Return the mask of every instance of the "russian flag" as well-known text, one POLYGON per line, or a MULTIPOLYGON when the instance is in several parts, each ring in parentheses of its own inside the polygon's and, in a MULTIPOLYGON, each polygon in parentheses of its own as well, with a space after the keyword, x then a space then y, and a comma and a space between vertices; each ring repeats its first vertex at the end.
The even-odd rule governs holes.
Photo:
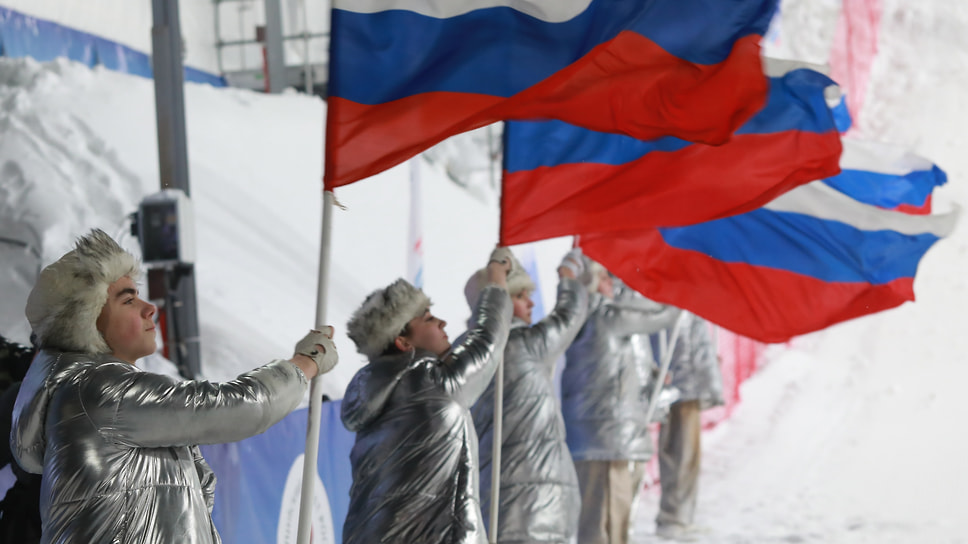
POLYGON ((595 132, 557 121, 531 122, 507 122, 505 128, 505 160, 502 195, 501 243, 509 245, 558 236, 691 224, 751 211, 796 186, 839 173, 840 137, 825 97, 825 88, 835 84, 823 74, 807 69, 796 69, 781 76, 769 78, 768 102, 723 145, 715 146, 693 143, 670 136, 646 142, 622 135, 595 132))
POLYGON ((652 299, 685 308, 731 331, 764 342, 779 342, 850 319, 894 307, 914 299, 913 282, 920 259, 934 243, 952 232, 958 215, 958 210, 942 215, 912 215, 866 204, 832 188, 821 180, 785 193, 762 208, 740 215, 687 227, 651 229, 580 237, 580 245, 585 252, 634 288, 652 299))
POLYGON ((880 142, 843 138, 844 150, 840 162, 842 173, 823 181, 828 185, 862 202, 884 208, 915 214, 929 214, 931 210, 931 195, 935 187, 943 185, 947 180, 946 173, 929 160, 909 152, 900 147, 880 142))
POLYGON ((466 0, 335 0, 332 12, 325 182, 328 189, 351 183, 393 166, 452 135, 507 119, 557 119, 598 131, 622 133, 644 140, 673 135, 691 141, 721 144, 763 104, 767 88, 761 65, 759 42, 776 8, 777 0, 466 0))

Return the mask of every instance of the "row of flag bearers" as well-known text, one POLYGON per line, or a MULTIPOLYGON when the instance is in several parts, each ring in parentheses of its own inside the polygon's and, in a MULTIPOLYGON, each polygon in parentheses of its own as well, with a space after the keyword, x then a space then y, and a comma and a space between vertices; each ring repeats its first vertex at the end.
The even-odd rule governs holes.
MULTIPOLYGON (((383 388, 413 372, 455 395, 445 414, 472 418, 483 443, 505 439, 507 483, 492 479, 491 448, 476 448, 467 422, 447 421, 462 432, 461 452, 481 452, 482 481, 463 458, 455 477, 460 482, 458 528, 441 541, 481 541, 472 490, 498 486, 498 516, 499 541, 598 542, 606 535, 626 534, 628 504, 611 503, 618 482, 633 496, 641 473, 637 463, 651 456, 641 392, 649 372, 624 360, 652 360, 663 343, 641 340, 671 326, 662 316, 686 309, 695 314, 677 323, 685 332, 703 331, 700 317, 759 341, 776 342, 913 300, 913 279, 920 259, 933 243, 951 232, 958 213, 931 215, 928 194, 945 180, 942 173, 888 153, 854 171, 841 136, 846 118, 832 114, 837 84, 814 68, 762 59, 759 43, 779 7, 775 0, 729 2, 584 0, 509 5, 499 1, 428 3, 399 0, 381 5, 340 0, 333 4, 325 184, 329 191, 378 173, 455 134, 504 120, 500 245, 507 246, 559 236, 575 235, 583 252, 622 279, 611 294, 592 289, 583 303, 563 273, 556 307, 545 320, 532 325, 520 312, 513 287, 510 330, 485 328, 504 310, 490 287, 469 288, 468 301, 474 311, 467 336, 458 340, 453 352, 436 350, 420 360, 382 351, 349 385, 343 417, 358 434, 381 422, 371 405, 364 425, 360 413, 364 398, 399 407, 383 388), (465 401, 497 363, 471 362, 485 340, 504 365, 503 390, 484 389, 478 405, 465 401), (566 357, 561 390, 561 420, 543 399, 550 386, 536 378, 564 350, 566 357), (887 205, 883 200, 893 182, 902 187, 920 184, 921 192, 902 190, 915 208, 887 205), (488 416, 488 405, 508 408, 508 428, 488 416), (530 434, 522 421, 541 421, 541 433, 530 434), (533 438, 531 457, 513 449, 533 438), (573 488, 577 479, 581 508, 576 518, 573 488), (436 378, 439 368, 465 370, 436 378)), ((390 514, 402 486, 396 479, 370 489, 356 481, 376 480, 390 446, 361 448, 359 439, 353 453, 354 481, 344 542, 376 541, 381 530, 419 542, 443 523, 438 519, 411 524, 390 514)), ((350 323, 351 338, 373 309, 401 286, 376 291, 350 323)), ((670 422, 694 421, 707 398, 690 398, 671 414, 670 422)), ((680 432, 668 432, 661 441, 682 458, 699 459, 680 432)), ((691 521, 689 514, 659 517, 661 532, 676 537, 691 521)), ((664 479, 667 487, 694 488, 694 477, 664 479)), ((408 505, 432 518, 438 513, 424 499, 408 505)))
MULTIPOLYGON (((682 383, 687 402, 721 403, 721 386, 706 324, 676 308, 654 302, 621 285, 603 268, 574 249, 561 261, 555 307, 541 321, 531 322, 533 282, 510 251, 503 247, 494 250, 486 266, 471 275, 464 294, 472 311, 467 331, 451 343, 443 327, 447 324, 432 314, 426 294, 402 279, 369 295, 348 323, 348 334, 369 361, 350 382, 342 405, 342 421, 357 437, 350 456, 353 478, 343 543, 396 542, 487 543, 485 516, 496 507, 496 525, 490 525, 491 542, 626 542, 631 526, 631 509, 642 482, 645 462, 654 454, 647 413, 656 382, 657 352, 675 349, 677 373, 687 377, 690 365, 703 367, 705 380, 690 379, 682 383), (671 330, 676 321, 687 321, 681 343, 660 347, 659 332, 671 330), (559 402, 554 380, 556 360, 565 354, 559 402), (503 384, 495 383, 495 372, 503 363, 503 384)), ((698 434, 684 442, 681 429, 669 434, 665 465, 670 489, 658 522, 660 535, 684 536, 691 526, 698 472, 698 434), (682 459, 696 470, 681 473, 682 459)))

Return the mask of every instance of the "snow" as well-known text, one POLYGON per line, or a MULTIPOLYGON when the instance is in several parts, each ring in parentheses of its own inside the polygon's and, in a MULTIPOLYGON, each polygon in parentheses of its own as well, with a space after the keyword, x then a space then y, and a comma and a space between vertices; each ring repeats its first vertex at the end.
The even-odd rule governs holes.
MULTIPOLYGON (((706 528, 697 541, 711 543, 810 542, 820 543, 967 542, 968 437, 955 430, 965 412, 960 397, 968 380, 964 310, 968 305, 968 227, 963 220, 952 236, 936 245, 923 259, 915 285, 918 302, 809 335, 768 351, 766 368, 743 386, 744 400, 731 419, 705 435, 698 523, 706 528)), ((192 197, 195 205, 203 369, 207 378, 223 380, 275 358, 288 357, 296 340, 314 324, 319 248, 324 102, 292 92, 277 97, 190 84, 186 88, 192 197)), ((126 231, 126 217, 144 196, 159 190, 152 82, 62 61, 44 64, 1 58, 0 73, 0 238, 38 239, 40 259, 17 246, 0 242, 0 331, 24 342, 28 333, 22 310, 33 272, 67 252, 74 238, 92 227, 104 228, 135 252, 138 244, 126 231)), ((968 166, 962 125, 968 114, 961 98, 968 90, 968 4, 943 0, 884 0, 881 50, 874 67, 858 136, 900 144, 933 160, 949 173, 950 183, 936 192, 936 210, 966 202, 968 166)), ((345 334, 345 322, 368 292, 406 274, 410 164, 338 190, 334 227, 327 321, 336 325, 341 364, 324 379, 324 392, 337 399, 362 360, 345 334)), ((469 314, 462 295, 465 279, 484 262, 497 237, 498 212, 495 198, 486 189, 487 171, 458 174, 479 180, 470 193, 449 180, 471 149, 463 139, 416 158, 422 178, 425 288, 454 338, 469 314)), ((835 0, 790 0, 783 3, 783 22, 771 53, 813 62, 826 60, 839 2, 835 0)), ((570 242, 561 239, 535 244, 545 308, 551 305, 555 266, 570 242)), ((650 488, 638 505, 635 542, 650 542, 658 494, 650 488)), ((170 372, 170 367, 156 358, 145 365, 170 372)))

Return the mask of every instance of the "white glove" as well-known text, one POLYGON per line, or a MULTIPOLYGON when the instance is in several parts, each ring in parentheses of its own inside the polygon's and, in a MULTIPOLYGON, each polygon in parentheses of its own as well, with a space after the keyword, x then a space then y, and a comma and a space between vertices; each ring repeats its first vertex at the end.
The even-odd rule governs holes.
POLYGON ((504 264, 505 263, 509 265, 508 273, 512 272, 515 267, 515 260, 511 251, 506 247, 502 246, 494 249, 489 257, 489 262, 496 262, 504 264))
POLYGON ((317 365, 318 374, 323 374, 330 371, 338 363, 338 355, 335 344, 332 338, 333 332, 333 327, 327 326, 321 331, 312 330, 301 340, 295 345, 295 353, 310 357, 317 365), (321 346, 323 349, 321 352, 317 346, 321 346))
POLYGON ((574 278, 581 278, 585 268, 583 257, 582 249, 577 247, 570 250, 563 258, 559 267, 566 268, 572 271, 574 275, 574 278))

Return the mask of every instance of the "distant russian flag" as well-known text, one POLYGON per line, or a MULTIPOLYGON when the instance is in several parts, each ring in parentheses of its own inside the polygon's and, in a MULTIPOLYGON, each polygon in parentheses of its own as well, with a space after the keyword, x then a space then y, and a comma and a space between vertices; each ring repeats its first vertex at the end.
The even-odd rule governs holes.
POLYGON ((327 189, 345 185, 387 169, 452 135, 507 119, 558 119, 598 131, 622 133, 646 140, 671 135, 691 141, 719 144, 763 105, 767 89, 761 66, 759 42, 776 8, 777 0, 447 0, 335 0, 332 13, 325 180, 327 189))
POLYGON ((807 69, 796 69, 781 76, 770 78, 767 103, 736 131, 730 142, 716 147, 669 137, 644 142, 627 136, 590 131, 558 121, 505 123, 505 166, 502 195, 501 243, 509 245, 559 236, 691 224, 751 211, 796 186, 839 173, 840 138, 825 97, 825 88, 835 84, 823 74, 807 69))
POLYGON ((900 147, 878 142, 843 138, 844 150, 840 162, 842 173, 825 180, 828 185, 862 202, 884 208, 915 214, 929 214, 931 210, 931 195, 935 187, 945 184, 948 179, 944 171, 927 159, 906 151, 900 147))
POLYGON ((580 245, 585 253, 605 266, 632 287, 655 300, 685 308, 733 332, 764 342, 783 342, 796 335, 815 331, 842 321, 891 308, 914 299, 913 282, 921 258, 933 244, 953 231, 959 211, 941 215, 912 215, 864 204, 819 181, 792 190, 754 212, 688 227, 653 229, 580 237, 580 245))

